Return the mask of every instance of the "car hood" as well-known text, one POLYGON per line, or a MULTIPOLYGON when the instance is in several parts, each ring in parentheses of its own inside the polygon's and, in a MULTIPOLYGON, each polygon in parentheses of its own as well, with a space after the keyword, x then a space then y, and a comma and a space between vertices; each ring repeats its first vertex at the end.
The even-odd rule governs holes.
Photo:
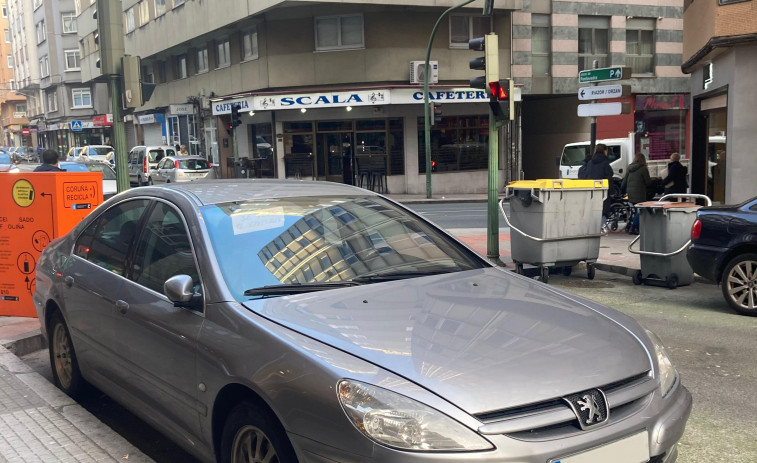
POLYGON ((635 335, 616 321, 535 281, 506 274, 497 268, 461 272, 246 302, 246 307, 269 319, 404 377, 443 397, 471 414, 502 409, 550 399, 600 386, 651 370, 651 357, 635 335))

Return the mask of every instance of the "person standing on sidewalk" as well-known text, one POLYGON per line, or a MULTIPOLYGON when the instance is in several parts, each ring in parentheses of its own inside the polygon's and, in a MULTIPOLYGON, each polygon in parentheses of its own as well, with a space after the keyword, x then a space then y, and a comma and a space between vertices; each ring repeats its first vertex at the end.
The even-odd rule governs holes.
POLYGON ((608 180, 608 193, 606 198, 603 203, 601 227, 604 229, 607 218, 610 212, 610 203, 611 195, 615 195, 613 180, 613 170, 609 163, 608 154, 608 147, 601 143, 596 145, 594 154, 591 159, 586 165, 586 169, 578 175, 582 179, 608 180))
MULTIPOLYGON (((632 162, 628 167, 626 174, 623 179, 621 186, 622 191, 627 192, 629 202, 633 204, 644 202, 647 197, 647 189, 652 182, 647 165, 645 157, 643 153, 636 153, 632 162)), ((629 234, 638 234, 639 222, 638 211, 634 210, 633 218, 628 228, 629 234)))
POLYGON ((675 152, 670 155, 670 162, 668 165, 668 171, 667 175, 662 182, 665 188, 664 190, 664 194, 686 193, 688 187, 687 180, 687 168, 680 163, 680 153, 675 152))

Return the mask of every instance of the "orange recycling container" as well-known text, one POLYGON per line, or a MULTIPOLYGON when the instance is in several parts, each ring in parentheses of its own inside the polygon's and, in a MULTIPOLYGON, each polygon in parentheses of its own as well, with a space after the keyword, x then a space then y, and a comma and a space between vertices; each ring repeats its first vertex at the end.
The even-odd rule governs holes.
POLYGON ((36 310, 32 301, 35 285, 36 262, 44 248, 54 239, 67 233, 103 201, 102 174, 95 172, 31 172, 27 173, 0 173, 0 245, 0 315, 36 317, 36 310))

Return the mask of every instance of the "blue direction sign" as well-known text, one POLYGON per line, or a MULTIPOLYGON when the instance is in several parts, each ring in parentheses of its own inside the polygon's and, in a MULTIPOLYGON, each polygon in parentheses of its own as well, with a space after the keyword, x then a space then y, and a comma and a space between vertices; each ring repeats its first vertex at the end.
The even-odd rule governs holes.
POLYGON ((82 131, 82 121, 78 120, 74 120, 70 122, 71 130, 75 132, 79 132, 82 131))

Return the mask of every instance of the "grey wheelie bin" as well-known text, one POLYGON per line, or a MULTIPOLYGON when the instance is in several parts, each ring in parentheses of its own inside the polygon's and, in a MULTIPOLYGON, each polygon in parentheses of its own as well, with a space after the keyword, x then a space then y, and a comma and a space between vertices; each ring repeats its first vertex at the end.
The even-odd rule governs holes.
POLYGON ((593 279, 595 272, 594 264, 599 256, 600 237, 604 235, 601 228, 602 204, 608 193, 608 180, 541 179, 511 182, 506 188, 505 197, 500 203, 500 210, 511 230, 511 257, 518 273, 522 273, 524 264, 539 266, 541 281, 548 282, 549 267, 563 267, 563 275, 569 275, 573 266, 582 261, 587 262, 588 279, 593 279), (509 199, 510 217, 504 212, 503 203, 509 199))
POLYGON ((664 196, 658 201, 651 201, 635 204, 640 216, 639 235, 628 246, 629 251, 640 256, 641 269, 632 276, 635 285, 646 284, 667 285, 671 290, 681 285, 690 285, 693 281, 693 272, 686 258, 685 251, 691 243, 690 230, 696 218, 696 212, 701 207, 694 202, 670 202, 671 199, 702 199, 707 205, 711 204, 710 199, 703 195, 672 194, 664 196), (637 241, 640 243, 639 250, 632 248, 637 241))

